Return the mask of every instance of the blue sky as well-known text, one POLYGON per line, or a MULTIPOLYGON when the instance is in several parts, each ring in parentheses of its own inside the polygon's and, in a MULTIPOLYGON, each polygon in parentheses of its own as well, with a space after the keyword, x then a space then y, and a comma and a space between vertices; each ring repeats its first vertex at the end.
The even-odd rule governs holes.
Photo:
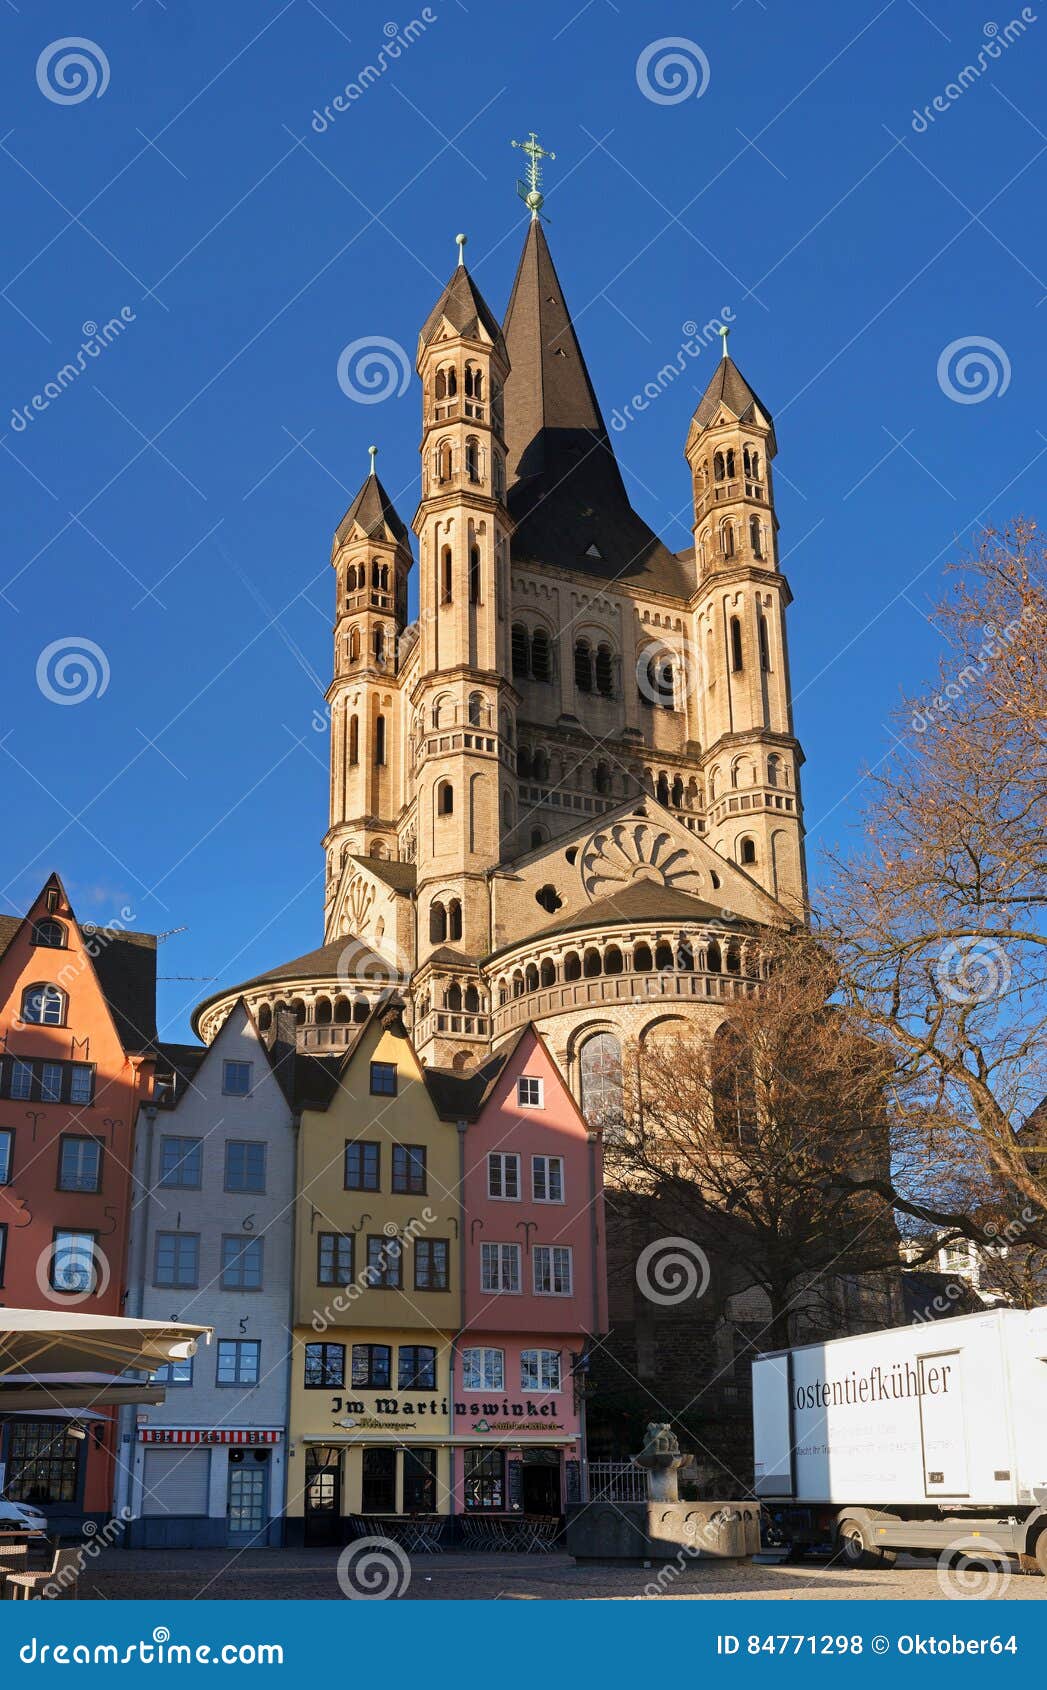
MULTIPOLYGON (((795 598, 789 629, 814 883, 822 842, 846 841, 858 818, 862 768, 885 753, 889 712, 933 671, 938 646, 923 613, 977 525, 1037 511, 1047 455, 1042 409, 1047 138, 1041 121, 1047 15, 950 0, 708 4, 459 4, 224 3, 186 0, 11 4, 0 9, 4 85, 2 360, 2 764, 7 824, 0 839, 0 909, 19 913, 53 867, 64 876, 80 915, 159 931, 187 926, 160 954, 163 982, 160 1015, 170 1036, 184 1035, 188 1008, 216 984, 241 979, 320 943, 327 740, 313 725, 330 669, 330 537, 379 442, 381 475, 408 521, 417 502, 418 387, 368 406, 346 397, 335 378, 340 352, 354 340, 388 338, 413 354, 418 329, 455 263, 454 233, 468 232, 470 266, 493 309, 503 311, 526 225, 510 141, 533 128, 558 155, 546 175, 549 240, 607 418, 681 349, 685 325, 732 311, 732 354, 776 417, 782 554, 795 598), (36 682, 42 652, 64 639, 96 646, 94 695, 71 708, 36 682), (412 19, 426 26, 344 112, 315 119, 412 19), (99 325, 119 319, 107 343, 45 409, 32 403, 99 325), (94 44, 81 82, 62 83, 68 37, 94 44), (985 393, 957 385, 968 340, 985 393), (669 39, 688 67, 656 81, 669 39)), ((636 507, 676 550, 689 542, 684 436, 716 351, 710 348, 616 440, 636 507)))

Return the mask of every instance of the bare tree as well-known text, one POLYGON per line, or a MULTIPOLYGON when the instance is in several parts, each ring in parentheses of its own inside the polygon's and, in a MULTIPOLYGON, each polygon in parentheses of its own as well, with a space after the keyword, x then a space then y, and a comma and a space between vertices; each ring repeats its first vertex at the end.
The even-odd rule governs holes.
POLYGON ((838 861, 821 928, 837 965, 841 994, 858 1028, 880 1044, 892 1070, 897 1115, 924 1134, 927 1159, 943 1158, 936 1190, 914 1193, 897 1169, 861 1186, 932 1225, 946 1225, 985 1244, 1020 1217, 1026 1246, 1047 1248, 1047 1134, 1033 1112, 1047 1090, 1047 591, 1047 551, 1033 523, 1020 521, 1006 532, 986 531, 975 556, 955 570, 952 589, 930 618, 946 645, 935 687, 903 705, 896 749, 871 775, 865 847, 849 860, 838 861), (961 1138, 962 1200, 949 1187, 961 1138))

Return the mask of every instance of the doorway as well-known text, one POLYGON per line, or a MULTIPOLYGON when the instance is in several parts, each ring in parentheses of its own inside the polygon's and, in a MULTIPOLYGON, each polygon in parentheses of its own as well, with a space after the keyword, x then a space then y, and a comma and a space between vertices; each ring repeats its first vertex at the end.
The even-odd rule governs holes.
POLYGON ((257 1543, 266 1537, 269 1450, 231 1450, 229 1454, 229 1473, 227 1515, 227 1544, 232 1547, 257 1543))
POLYGON ((561 1494, 561 1461, 559 1449, 526 1449, 523 1455, 522 1486, 522 1501, 524 1514, 547 1516, 558 1516, 562 1513, 561 1494))
POLYGON ((306 1546, 324 1547, 341 1543, 341 1454, 309 1446, 307 1450, 304 1520, 304 1542, 306 1546))

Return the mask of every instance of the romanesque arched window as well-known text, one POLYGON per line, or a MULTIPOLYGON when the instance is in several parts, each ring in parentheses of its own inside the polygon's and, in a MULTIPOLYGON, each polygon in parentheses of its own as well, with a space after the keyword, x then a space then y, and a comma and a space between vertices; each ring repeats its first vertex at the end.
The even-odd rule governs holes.
POLYGON ((520 777, 527 778, 531 776, 532 770, 532 762, 530 748, 521 745, 517 752, 517 773, 520 777))
POLYGON ((374 761, 376 766, 384 766, 386 762, 386 721, 384 715, 378 714, 375 719, 374 754, 374 761))
POLYGON ((514 678, 528 678, 528 637, 526 627, 517 623, 512 625, 511 636, 511 649, 512 673, 514 678))
POLYGON ((483 716, 483 699, 482 694, 475 692, 469 695, 468 704, 468 720, 470 726, 477 727, 482 724, 483 716))
POLYGON ((750 545, 754 557, 759 560, 763 558, 761 528, 759 519, 754 515, 749 522, 750 545))
POLYGON ((606 1122, 613 1122, 620 1117, 623 1098, 623 1073, 621 1043, 613 1033, 603 1032, 594 1035, 583 1044, 579 1057, 580 1098, 582 1111, 590 1125, 598 1126, 606 1122))
POLYGON ((740 841, 739 860, 743 866, 756 865, 757 855, 755 841, 750 837, 745 837, 740 841))
POLYGON ((758 633, 761 668, 766 671, 771 669, 769 641, 767 622, 762 612, 758 615, 758 633))
POLYGON ((359 660, 361 649, 361 640, 359 628, 355 626, 350 629, 348 640, 348 658, 351 663, 359 660))
POLYGON ((468 437, 465 446, 465 466, 467 479, 474 483, 479 481, 479 444, 475 437, 468 437))
POLYGON ((606 643, 602 643, 597 647, 595 665, 596 689, 601 695, 608 697, 614 696, 614 668, 613 655, 610 645, 606 643))
POLYGON ((548 632, 540 626, 533 631, 531 642, 531 675, 534 680, 545 683, 551 680, 552 670, 551 647, 548 632))
POLYGON ((462 937, 462 906, 459 900, 455 899, 448 904, 447 921, 447 938, 452 941, 460 941, 462 937))
POLYGON ((359 719, 355 714, 350 718, 349 725, 348 761, 351 766, 359 764, 359 719))
POLYGON ((732 671, 739 672, 744 668, 742 631, 740 619, 736 616, 731 616, 729 625, 730 639, 730 655, 732 671))
POLYGON ((578 691, 589 693, 593 690, 593 666, 592 649, 588 640, 583 638, 576 641, 574 651, 575 684, 578 691))
POLYGON ((454 794, 453 785, 448 780, 438 783, 437 792, 437 814, 443 816, 449 816, 453 814, 454 808, 454 794))
POLYGON ((650 972, 653 968, 653 962, 651 949, 647 944, 641 942, 634 946, 632 962, 634 972, 650 972))
POLYGON ((441 587, 442 603, 449 604, 453 599, 453 564, 451 548, 446 546, 442 549, 441 558, 441 587))
POLYGON ((429 937, 431 943, 436 944, 446 941, 447 937, 447 913, 444 905, 441 901, 437 900, 430 905, 429 920, 429 937))
POLYGON ((471 604, 478 606, 481 602, 481 556, 479 547, 475 544, 470 547, 469 554, 469 599, 471 604))

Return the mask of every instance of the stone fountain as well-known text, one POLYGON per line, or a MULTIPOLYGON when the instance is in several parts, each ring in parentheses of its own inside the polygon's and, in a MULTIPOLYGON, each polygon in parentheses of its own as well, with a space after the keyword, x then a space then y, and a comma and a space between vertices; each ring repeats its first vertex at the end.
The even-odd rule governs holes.
POLYGON ((584 1503, 567 1506, 566 1548, 580 1562, 625 1561, 642 1565, 649 1562, 678 1561, 680 1572, 693 1562, 709 1559, 747 1559, 760 1549, 759 1504, 748 1501, 679 1501, 679 1476, 694 1465, 694 1456, 681 1452, 677 1436, 668 1423, 652 1423, 647 1426, 643 1448, 631 1461, 648 1474, 647 1501, 618 1501, 596 1495, 584 1503))

